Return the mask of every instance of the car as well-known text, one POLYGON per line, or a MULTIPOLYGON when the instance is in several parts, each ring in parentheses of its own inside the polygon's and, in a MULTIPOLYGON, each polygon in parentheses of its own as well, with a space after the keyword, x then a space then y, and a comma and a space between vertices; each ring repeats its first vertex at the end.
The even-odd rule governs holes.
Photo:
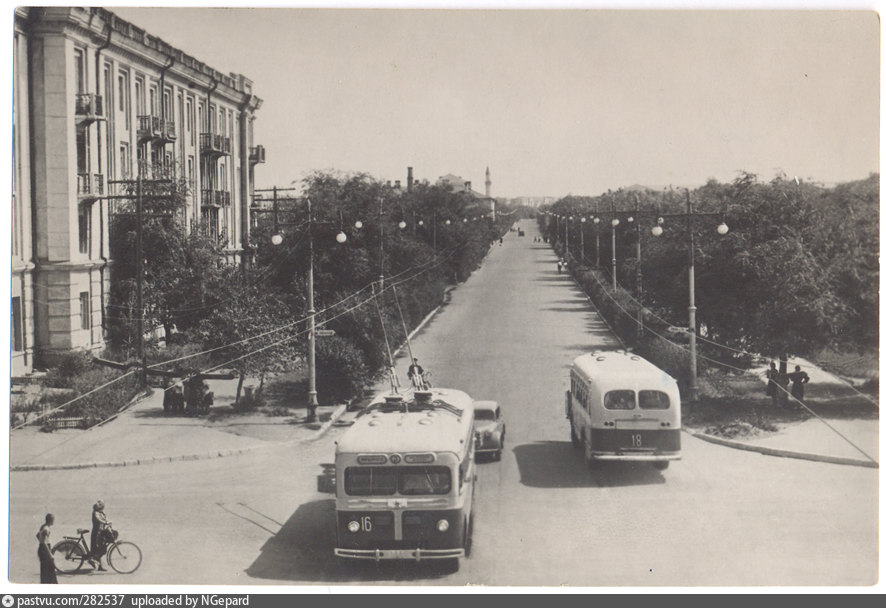
POLYGON ((475 450, 476 454, 490 454, 494 460, 500 460, 505 438, 505 424, 501 414, 501 409, 497 401, 474 401, 475 450))

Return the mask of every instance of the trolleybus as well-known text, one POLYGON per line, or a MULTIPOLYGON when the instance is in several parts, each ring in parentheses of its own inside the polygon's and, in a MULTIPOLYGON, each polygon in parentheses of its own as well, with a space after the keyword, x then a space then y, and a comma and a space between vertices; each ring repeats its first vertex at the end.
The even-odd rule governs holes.
POLYGON ((466 556, 470 548, 474 470, 473 399, 463 391, 445 388, 432 388, 427 390, 381 395, 371 402, 336 444, 335 467, 337 540, 334 554, 344 558, 379 560, 430 560, 449 559, 457 568, 458 558, 466 556))
POLYGON ((666 469, 670 461, 681 458, 681 415, 680 398, 677 382, 670 376, 640 356, 624 351, 600 351, 578 356, 570 368, 570 387, 566 392, 566 416, 570 422, 572 444, 583 448, 585 460, 590 465, 597 461, 617 460, 630 461, 651 461, 660 469, 666 469))

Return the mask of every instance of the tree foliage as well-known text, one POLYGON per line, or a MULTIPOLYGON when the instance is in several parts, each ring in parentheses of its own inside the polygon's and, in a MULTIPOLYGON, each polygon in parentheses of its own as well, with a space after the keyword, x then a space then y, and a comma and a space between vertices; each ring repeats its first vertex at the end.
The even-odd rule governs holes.
MULTIPOLYGON (((728 185, 712 181, 690 193, 696 213, 694 224, 697 321, 701 335, 734 348, 770 355, 789 354, 808 355, 829 344, 858 349, 876 346, 878 338, 879 232, 879 176, 830 188, 781 176, 765 184, 746 172, 728 185), (725 219, 730 231, 720 236, 714 228, 725 219)), ((686 194, 672 191, 621 190, 596 197, 567 197, 556 202, 548 211, 562 216, 585 217, 585 264, 594 265, 597 233, 601 236, 600 266, 605 267, 612 256, 609 218, 613 207, 619 211, 636 210, 639 231, 622 223, 616 233, 619 282, 634 291, 636 278, 636 238, 641 238, 643 303, 676 325, 685 325, 688 284, 688 221, 667 215, 686 213, 686 194), (663 236, 653 238, 648 231, 663 216, 663 236), (602 221, 595 225, 589 219, 599 212, 602 221)), ((539 218, 545 232, 559 248, 565 246, 565 222, 548 215, 539 218)), ((580 229, 573 221, 569 250, 578 259, 580 229)))

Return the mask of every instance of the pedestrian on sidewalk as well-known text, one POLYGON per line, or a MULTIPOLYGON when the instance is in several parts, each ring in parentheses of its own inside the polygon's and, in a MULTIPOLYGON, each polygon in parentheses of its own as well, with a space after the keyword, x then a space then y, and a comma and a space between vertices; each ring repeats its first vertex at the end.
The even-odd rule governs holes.
POLYGON ((51 526, 54 524, 54 515, 50 513, 45 515, 45 523, 42 524, 36 536, 38 540, 38 556, 40 563, 40 584, 58 584, 55 567, 54 558, 52 557, 50 545, 51 526))
POLYGON ((779 379, 779 373, 775 363, 773 360, 770 364, 770 368, 767 370, 766 375, 768 382, 766 389, 766 395, 771 397, 773 406, 778 407, 779 379))
POLYGON ((792 397, 801 402, 803 401, 805 389, 804 385, 810 381, 808 374, 804 371, 802 371, 800 366, 796 364, 794 373, 789 374, 789 377, 792 382, 791 393, 792 397))

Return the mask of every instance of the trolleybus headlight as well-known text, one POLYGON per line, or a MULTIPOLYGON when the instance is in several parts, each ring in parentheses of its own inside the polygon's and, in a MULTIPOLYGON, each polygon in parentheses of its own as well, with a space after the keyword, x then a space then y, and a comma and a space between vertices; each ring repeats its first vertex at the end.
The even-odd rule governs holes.
POLYGON ((399 464, 401 460, 400 456, 396 454, 390 456, 390 462, 393 464, 399 464))
POLYGON ((360 525, 359 522, 355 521, 350 521, 347 526, 348 530, 353 533, 357 533, 360 529, 360 525))
POLYGON ((437 530, 440 532, 446 532, 449 528, 449 524, 448 520, 444 519, 442 519, 437 522, 437 530))

